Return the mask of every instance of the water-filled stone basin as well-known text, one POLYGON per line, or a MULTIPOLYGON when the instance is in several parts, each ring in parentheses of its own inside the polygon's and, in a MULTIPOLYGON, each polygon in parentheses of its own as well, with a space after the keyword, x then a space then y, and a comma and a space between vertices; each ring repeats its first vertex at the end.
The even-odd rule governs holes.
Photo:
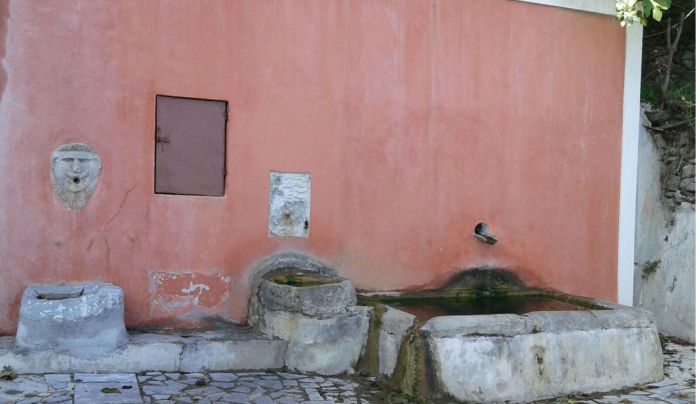
POLYGON ((261 305, 269 310, 297 313, 319 318, 326 318, 346 313, 349 309, 357 304, 355 289, 350 282, 339 277, 320 274, 295 268, 282 268, 266 275, 260 284, 258 294, 261 305))
POLYGON ((413 294, 366 295, 360 297, 360 304, 372 304, 380 317, 376 338, 379 374, 386 377, 407 393, 419 391, 427 401, 444 399, 472 402, 526 402, 579 393, 602 392, 660 380, 663 376, 663 363, 660 343, 654 321, 649 313, 635 308, 563 294, 527 289, 516 292, 510 289, 495 296, 472 290, 456 291, 436 291, 413 294))
POLYGON ((267 258, 256 267, 251 276, 252 287, 248 323, 265 333, 286 340, 288 344, 284 364, 290 369, 327 375, 353 371, 367 338, 371 308, 358 306, 355 290, 351 283, 339 276, 335 269, 310 257, 295 253, 285 253, 267 258))

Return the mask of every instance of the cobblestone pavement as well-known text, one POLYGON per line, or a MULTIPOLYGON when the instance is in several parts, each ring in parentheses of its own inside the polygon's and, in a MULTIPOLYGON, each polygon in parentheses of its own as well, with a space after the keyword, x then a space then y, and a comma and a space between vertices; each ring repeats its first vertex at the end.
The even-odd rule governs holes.
POLYGON ((67 374, 21 375, 11 381, 0 381, 0 403, 65 403, 86 404, 115 403, 253 403, 257 404, 272 403, 351 403, 370 404, 380 391, 370 388, 368 381, 345 378, 327 377, 281 372, 189 373, 148 372, 144 374, 67 374))
MULTIPOLYGON (((64 403, 87 404, 114 403, 291 403, 368 403, 391 402, 391 395, 378 391, 376 384, 366 379, 342 377, 324 377, 282 372, 182 373, 149 372, 145 374, 67 374, 21 375, 10 381, 0 381, 0 403, 64 403)), ((545 402, 618 403, 680 403, 695 402, 695 348, 664 340, 664 353, 665 379, 659 382, 622 391, 600 394, 563 397, 545 402)))
POLYGON ((361 388, 357 382, 341 378, 314 376, 292 373, 229 373, 189 374, 162 374, 154 372, 139 377, 145 402, 159 403, 163 400, 174 400, 179 403, 216 403, 220 402, 233 403, 327 403, 371 403, 371 395, 375 395, 379 392, 361 388))

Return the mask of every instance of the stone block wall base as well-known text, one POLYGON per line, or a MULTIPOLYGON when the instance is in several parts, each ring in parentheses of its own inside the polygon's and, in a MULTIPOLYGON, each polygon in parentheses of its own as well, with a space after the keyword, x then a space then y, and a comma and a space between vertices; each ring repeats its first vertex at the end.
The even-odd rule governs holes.
POLYGON ((284 311, 264 311, 264 332, 286 340, 289 344, 285 361, 288 368, 298 371, 318 373, 324 375, 330 375, 351 372, 356 364, 366 343, 369 326, 369 320, 372 309, 368 307, 356 306, 344 314, 328 318, 320 319, 305 316, 299 313, 291 313, 284 311))
POLYGON ((0 337, 0 365, 10 365, 18 373, 65 373, 88 372, 116 372, 133 373, 149 371, 182 372, 282 369, 285 365, 284 361, 288 342, 266 336, 246 328, 241 327, 233 330, 204 332, 186 336, 180 335, 153 333, 133 333, 129 335, 128 343, 125 347, 105 355, 76 356, 50 349, 41 350, 15 349, 15 337, 0 337))

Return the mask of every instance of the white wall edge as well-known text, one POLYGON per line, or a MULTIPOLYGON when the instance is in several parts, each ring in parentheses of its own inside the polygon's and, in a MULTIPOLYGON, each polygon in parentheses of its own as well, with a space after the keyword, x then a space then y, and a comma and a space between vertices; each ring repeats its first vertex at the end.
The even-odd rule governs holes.
POLYGON ((594 13, 615 16, 615 0, 515 0, 518 1, 570 9, 594 13))
POLYGON ((640 98, 643 28, 639 24, 626 28, 624 92, 622 130, 622 145, 620 179, 620 199, 618 229, 618 241, 617 296, 618 303, 633 306, 634 284, 634 268, 637 184, 638 152, 640 121, 640 98))

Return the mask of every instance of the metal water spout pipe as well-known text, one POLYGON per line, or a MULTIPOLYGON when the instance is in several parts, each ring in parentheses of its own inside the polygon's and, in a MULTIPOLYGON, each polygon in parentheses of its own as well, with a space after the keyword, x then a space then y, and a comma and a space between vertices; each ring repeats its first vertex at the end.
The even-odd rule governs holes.
POLYGON ((474 230, 474 237, 478 240, 487 244, 492 245, 498 241, 495 235, 489 234, 489 228, 487 224, 482 222, 477 225, 474 230))

